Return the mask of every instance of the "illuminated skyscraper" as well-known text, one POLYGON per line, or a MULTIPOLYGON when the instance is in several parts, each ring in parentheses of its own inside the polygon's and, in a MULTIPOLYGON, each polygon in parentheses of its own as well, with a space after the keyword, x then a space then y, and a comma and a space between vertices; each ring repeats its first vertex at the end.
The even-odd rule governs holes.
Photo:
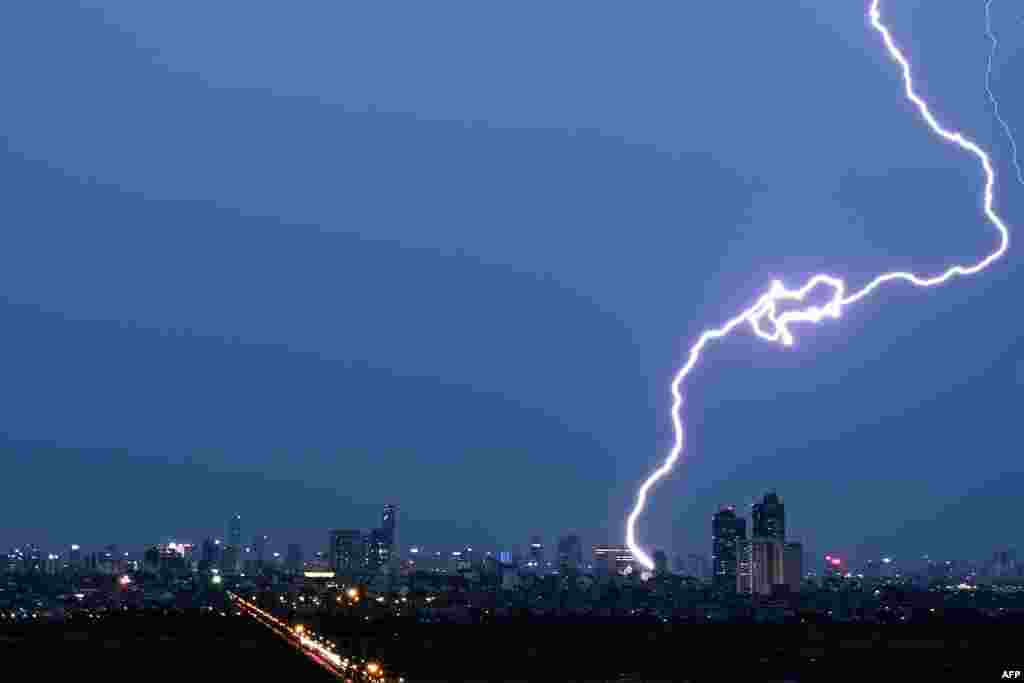
POLYGON ((399 542, 398 515, 398 506, 394 504, 385 504, 382 515, 380 544, 378 548, 378 560, 381 565, 385 565, 392 571, 397 571, 400 559, 399 542))
POLYGON ((241 516, 237 513, 228 521, 227 536, 227 543, 224 545, 221 556, 221 568, 223 572, 230 573, 240 572, 241 566, 243 549, 241 541, 241 516))
POLYGON ((543 568, 544 558, 544 549, 540 536, 533 536, 531 539, 529 551, 529 561, 532 567, 537 569, 538 571, 543 568))
POLYGON ((746 540, 746 520, 736 516, 735 506, 724 506, 713 516, 712 527, 713 534, 712 563, 713 581, 715 588, 723 592, 736 592, 738 584, 738 567, 740 542, 746 540))
POLYGON ((785 575, 785 506, 775 491, 769 491, 760 502, 752 505, 752 531, 750 555, 751 559, 751 586, 753 594, 762 595, 770 595, 776 587, 787 583, 785 575))
POLYGON ((329 551, 331 568, 339 575, 351 575, 363 571, 365 564, 364 534, 359 530, 332 530, 329 534, 329 551))
POLYGON ((777 586, 784 583, 784 545, 779 539, 760 537, 751 540, 751 558, 752 592, 757 595, 770 595, 777 586))
POLYGON ((781 500, 774 491, 769 491, 760 503, 755 503, 752 507, 752 538, 770 538, 785 542, 785 507, 781 500))
POLYGON ((737 542, 737 589, 740 594, 749 594, 753 593, 753 558, 752 553, 753 549, 751 540, 744 539, 737 542))

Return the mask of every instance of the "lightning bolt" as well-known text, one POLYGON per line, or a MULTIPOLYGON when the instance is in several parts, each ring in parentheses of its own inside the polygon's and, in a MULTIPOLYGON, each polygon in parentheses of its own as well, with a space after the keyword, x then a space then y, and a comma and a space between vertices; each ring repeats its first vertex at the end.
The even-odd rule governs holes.
POLYGON ((993 108, 993 113, 1008 138, 1011 148, 1011 160, 1016 172, 1017 180, 1024 185, 1024 172, 1019 162, 1016 142, 1011 129, 1007 122, 1003 119, 999 111, 999 103, 991 88, 991 77, 995 57, 998 47, 998 41, 992 28, 991 13, 991 6, 994 0, 987 0, 985 6, 985 22, 986 34, 991 44, 987 65, 985 81, 985 87, 988 98, 993 108))
MULTIPOLYGON (((672 404, 671 416, 674 433, 674 443, 667 458, 641 485, 636 496, 635 504, 626 521, 626 542, 635 559, 649 570, 655 568, 652 559, 636 542, 636 523, 645 507, 650 489, 670 472, 682 454, 684 443, 684 431, 681 412, 683 402, 682 385, 701 359, 701 355, 709 343, 725 337, 747 324, 759 338, 789 347, 795 341, 789 326, 800 323, 817 323, 827 318, 838 319, 846 306, 856 303, 890 281, 904 281, 918 287, 933 287, 944 283, 956 276, 972 275, 987 268, 1008 250, 1009 230, 994 208, 995 173, 991 159, 980 146, 959 132, 946 129, 937 120, 926 102, 915 92, 910 63, 894 40, 889 29, 882 21, 881 0, 872 0, 868 12, 871 25, 879 34, 891 59, 900 67, 906 96, 916 107, 922 119, 935 134, 974 156, 984 171, 983 213, 999 235, 996 249, 973 265, 954 265, 937 275, 926 277, 909 272, 897 271, 881 274, 860 289, 848 294, 844 280, 827 274, 816 274, 796 289, 789 289, 779 280, 772 281, 767 291, 751 306, 719 327, 704 331, 690 349, 686 362, 677 372, 671 383, 672 404), (832 294, 824 305, 810 305, 780 312, 780 304, 789 303, 801 304, 812 291, 824 285, 832 294)), ((986 5, 987 28, 993 41, 988 18, 990 0, 986 5)), ((988 87, 988 74, 986 84, 990 98, 995 99, 988 87)), ((1009 126, 1003 127, 1012 140, 1009 126)), ((990 74, 992 57, 990 52, 989 69, 990 74)))

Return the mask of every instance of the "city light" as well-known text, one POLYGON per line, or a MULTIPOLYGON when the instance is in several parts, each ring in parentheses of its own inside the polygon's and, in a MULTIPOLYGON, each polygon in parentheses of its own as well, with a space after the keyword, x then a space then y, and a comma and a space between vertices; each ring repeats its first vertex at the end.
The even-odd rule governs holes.
MULTIPOLYGON (((1007 251, 1009 244, 1009 230, 994 208, 995 171, 989 156, 982 148, 959 132, 947 130, 937 121, 926 102, 915 92, 910 64, 881 19, 881 0, 871 0, 868 14, 871 25, 880 35, 890 58, 900 67, 906 97, 914 104, 922 119, 935 134, 976 157, 984 173, 983 214, 998 233, 998 246, 974 265, 953 265, 937 275, 926 277, 903 271, 892 271, 877 276, 860 289, 848 295, 845 280, 828 274, 816 274, 795 290, 788 288, 779 280, 772 281, 768 290, 751 306, 721 326, 704 331, 690 349, 687 360, 674 377, 671 384, 672 405, 671 409, 674 443, 667 458, 642 484, 637 493, 634 506, 626 521, 626 542, 640 563, 648 569, 654 569, 654 561, 636 542, 636 523, 645 506, 649 489, 672 470, 683 450, 684 434, 681 412, 683 401, 682 384, 697 364, 705 347, 709 342, 722 339, 744 324, 749 325, 755 335, 764 340, 790 347, 795 341, 789 325, 800 323, 818 323, 828 318, 838 319, 846 306, 856 303, 887 282, 902 281, 924 288, 940 285, 957 276, 973 275, 986 269, 1007 251), (811 292, 826 290, 831 294, 825 305, 809 305, 780 312, 780 304, 788 302, 803 304, 811 292)), ((991 70, 991 59, 986 84, 991 70)))

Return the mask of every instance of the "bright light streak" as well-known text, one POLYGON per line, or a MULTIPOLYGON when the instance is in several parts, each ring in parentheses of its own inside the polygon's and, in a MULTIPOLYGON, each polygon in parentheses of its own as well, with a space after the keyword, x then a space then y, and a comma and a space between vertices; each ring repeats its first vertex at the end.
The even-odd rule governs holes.
POLYGON ((1008 139, 1011 147, 1011 160, 1016 172, 1019 183, 1024 184, 1024 172, 1019 162, 1017 146, 1011 129, 1007 122, 1003 119, 999 111, 999 103, 991 88, 991 77, 995 56, 998 49, 998 41, 992 28, 991 15, 991 7, 993 0, 987 0, 985 6, 985 22, 986 34, 991 44, 987 65, 985 83, 986 92, 993 109, 993 115, 1000 124, 1008 139))
MULTIPOLYGON (((881 19, 881 0, 872 0, 868 12, 871 25, 880 35, 890 57, 901 69, 906 97, 915 105, 922 119, 935 134, 976 157, 984 171, 983 213, 998 233, 998 244, 995 250, 973 265, 955 265, 937 275, 926 278, 910 272, 897 271, 881 274, 857 291, 847 294, 845 281, 829 274, 816 274, 797 289, 789 289, 779 280, 772 281, 768 290, 751 306, 721 326, 704 331, 690 349, 687 360, 677 372, 671 384, 672 404, 671 413, 674 435, 674 443, 667 458, 640 486, 633 508, 626 521, 626 543, 638 561, 648 569, 654 569, 654 561, 636 542, 636 523, 645 506, 650 488, 670 472, 682 453, 684 442, 684 432, 681 415, 683 382, 695 367, 708 343, 725 337, 744 324, 749 324, 754 333, 763 340, 789 346, 795 341, 789 325, 796 323, 817 323, 827 318, 839 319, 845 306, 858 302, 882 285, 892 281, 906 281, 918 287, 931 287, 944 283, 957 275, 972 275, 981 271, 1003 256, 1009 246, 1009 230, 994 209, 995 172, 990 158, 984 150, 960 132, 947 130, 937 120, 926 102, 915 92, 910 64, 881 19), (784 302, 803 303, 809 293, 823 286, 832 292, 830 298, 823 306, 812 305, 779 312, 779 304, 784 302)), ((1004 126, 1005 131, 1012 138, 1009 128, 1004 126)))

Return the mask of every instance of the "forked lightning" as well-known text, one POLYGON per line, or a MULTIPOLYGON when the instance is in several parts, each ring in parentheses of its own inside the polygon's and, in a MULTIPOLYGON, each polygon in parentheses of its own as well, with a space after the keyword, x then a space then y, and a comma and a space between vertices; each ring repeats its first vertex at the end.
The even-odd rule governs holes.
MULTIPOLYGON (((682 385, 699 361, 707 343, 725 337, 743 325, 749 325, 754 334, 767 341, 789 346, 795 341, 790 326, 796 323, 816 323, 828 318, 839 318, 847 305, 858 302, 887 282, 904 281, 919 287, 937 286, 959 275, 972 275, 985 269, 1003 256, 1009 245, 1009 230, 994 208, 995 171, 989 155, 977 144, 958 131, 948 130, 939 123, 925 101, 915 92, 910 63, 895 42, 889 29, 882 21, 881 0, 872 0, 868 12, 871 25, 879 34, 889 55, 901 69, 906 97, 915 105, 922 119, 935 134, 974 156, 984 171, 983 214, 997 232, 998 242, 994 251, 972 265, 953 265, 938 275, 922 276, 909 272, 898 271, 883 273, 858 290, 848 293, 843 279, 827 274, 818 274, 796 289, 787 288, 780 280, 773 281, 766 292, 750 307, 719 327, 704 331, 690 349, 687 360, 674 376, 671 386, 672 401, 671 416, 674 432, 674 443, 667 458, 641 485, 626 523, 626 542, 636 560, 649 570, 655 568, 652 559, 636 542, 636 523, 644 509, 651 487, 670 472, 680 457, 684 446, 684 432, 681 414, 683 400, 682 385), (822 305, 801 305, 811 292, 824 287, 830 298, 822 305), (786 310, 779 310, 782 303, 796 306, 786 310)), ((1016 148, 1010 129, 1001 118, 989 85, 995 42, 990 23, 990 0, 985 5, 987 34, 993 43, 986 76, 986 88, 995 108, 995 113, 1013 145, 1014 163, 1020 173, 1016 158, 1016 148)))

